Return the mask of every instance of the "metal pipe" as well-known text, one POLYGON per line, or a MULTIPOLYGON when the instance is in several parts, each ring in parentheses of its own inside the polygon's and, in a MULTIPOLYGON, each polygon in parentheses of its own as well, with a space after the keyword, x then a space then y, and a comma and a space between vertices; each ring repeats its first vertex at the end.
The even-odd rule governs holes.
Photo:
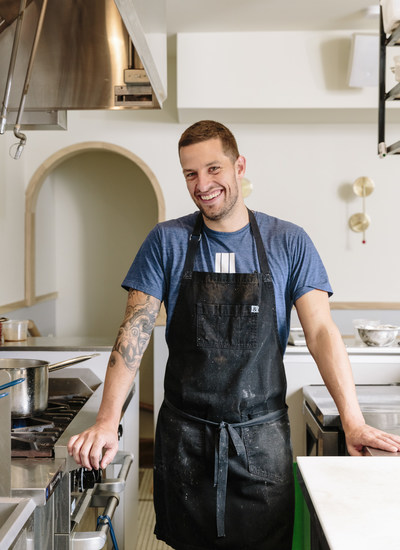
POLYGON ((21 120, 29 87, 32 69, 41 33, 48 0, 43 0, 38 22, 33 43, 29 61, 21 98, 15 126, 14 127, 14 135, 20 140, 14 158, 19 159, 27 140, 26 135, 20 132, 21 120))
MULTIPOLYGON (((107 504, 102 515, 107 516, 111 519, 113 519, 114 514, 119 502, 118 498, 114 497, 110 497, 108 500, 107 504)), ((99 523, 99 524, 96 529, 97 532, 102 532, 107 533, 109 529, 109 523, 99 523)))
POLYGON ((6 124, 8 107, 14 71, 17 54, 20 38, 20 34, 27 0, 21 0, 19 12, 17 19, 10 61, 4 96, 1 114, 0 117, 0 134, 4 134, 6 124))

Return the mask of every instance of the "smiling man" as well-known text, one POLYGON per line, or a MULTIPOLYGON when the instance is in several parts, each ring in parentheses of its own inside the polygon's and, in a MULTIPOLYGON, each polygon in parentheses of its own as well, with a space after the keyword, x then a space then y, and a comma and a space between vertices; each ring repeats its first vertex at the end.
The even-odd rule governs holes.
POLYGON ((241 194, 241 188, 238 184, 245 172, 246 161, 244 157, 239 155, 238 151, 224 150, 223 142, 217 138, 191 145, 184 145, 186 139, 182 138, 180 145, 180 158, 189 193, 211 229, 218 229, 224 231, 224 227, 228 227, 230 231, 239 229, 249 221, 243 201, 238 199, 241 194))
POLYGON ((245 158, 239 154, 235 138, 225 126, 213 121, 200 121, 184 131, 179 143, 179 155, 188 190, 199 212, 159 224, 152 230, 139 251, 123 283, 129 291, 126 313, 109 361, 101 406, 94 426, 70 439, 68 449, 78 463, 89 468, 106 467, 118 449, 117 432, 122 406, 148 343, 162 300, 167 310, 166 336, 169 352, 164 384, 165 395, 157 423, 154 464, 154 501, 156 513, 156 536, 178 550, 291 550, 294 510, 292 456, 286 399, 286 381, 283 358, 289 332, 291 308, 295 306, 304 331, 308 347, 339 410, 349 453, 358 456, 366 445, 392 451, 400 450, 400 439, 366 425, 358 405, 349 360, 339 333, 331 318, 328 300, 331 288, 322 262, 311 240, 300 227, 259 212, 248 210, 243 201, 241 183, 246 167, 245 158))

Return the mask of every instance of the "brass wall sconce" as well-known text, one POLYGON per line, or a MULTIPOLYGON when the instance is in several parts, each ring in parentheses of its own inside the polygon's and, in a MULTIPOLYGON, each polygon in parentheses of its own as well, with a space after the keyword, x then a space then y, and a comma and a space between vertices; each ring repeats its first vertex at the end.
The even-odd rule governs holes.
POLYGON ((362 212, 353 214, 349 219, 349 226, 352 231, 357 232, 362 232, 363 236, 362 243, 365 244, 366 243, 365 234, 366 229, 368 228, 371 222, 370 218, 366 212, 365 203, 365 198, 370 195, 373 191, 375 187, 373 180, 367 177, 359 177, 353 184, 353 190, 356 195, 362 198, 362 212))
POLYGON ((252 184, 247 178, 243 177, 241 181, 242 194, 243 198, 245 198, 251 194, 253 188, 252 184))

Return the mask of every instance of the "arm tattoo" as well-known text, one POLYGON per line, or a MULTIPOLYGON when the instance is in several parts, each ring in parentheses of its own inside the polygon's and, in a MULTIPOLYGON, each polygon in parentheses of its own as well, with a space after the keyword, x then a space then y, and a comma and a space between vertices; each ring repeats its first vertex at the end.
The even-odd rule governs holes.
POLYGON ((160 301, 152 296, 141 293, 135 290, 130 290, 129 293, 128 303, 123 321, 113 348, 110 360, 110 367, 114 366, 116 361, 115 353, 118 353, 123 359, 127 368, 132 371, 136 371, 140 364, 144 352, 147 347, 160 307, 160 301))

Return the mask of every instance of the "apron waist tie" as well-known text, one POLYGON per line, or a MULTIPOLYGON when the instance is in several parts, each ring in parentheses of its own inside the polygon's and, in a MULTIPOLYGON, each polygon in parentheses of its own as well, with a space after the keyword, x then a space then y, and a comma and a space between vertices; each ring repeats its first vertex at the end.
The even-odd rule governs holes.
POLYGON ((277 420, 286 414, 287 409, 280 409, 255 418, 247 421, 237 423, 215 422, 192 415, 177 408, 164 397, 164 402, 168 408, 180 416, 184 418, 205 424, 213 426, 219 430, 218 444, 215 448, 214 469, 214 485, 217 489, 216 502, 216 513, 217 537, 225 537, 225 519, 226 497, 227 488, 229 439, 230 439, 235 449, 237 455, 245 459, 246 453, 244 443, 235 428, 241 428, 254 426, 277 420))

